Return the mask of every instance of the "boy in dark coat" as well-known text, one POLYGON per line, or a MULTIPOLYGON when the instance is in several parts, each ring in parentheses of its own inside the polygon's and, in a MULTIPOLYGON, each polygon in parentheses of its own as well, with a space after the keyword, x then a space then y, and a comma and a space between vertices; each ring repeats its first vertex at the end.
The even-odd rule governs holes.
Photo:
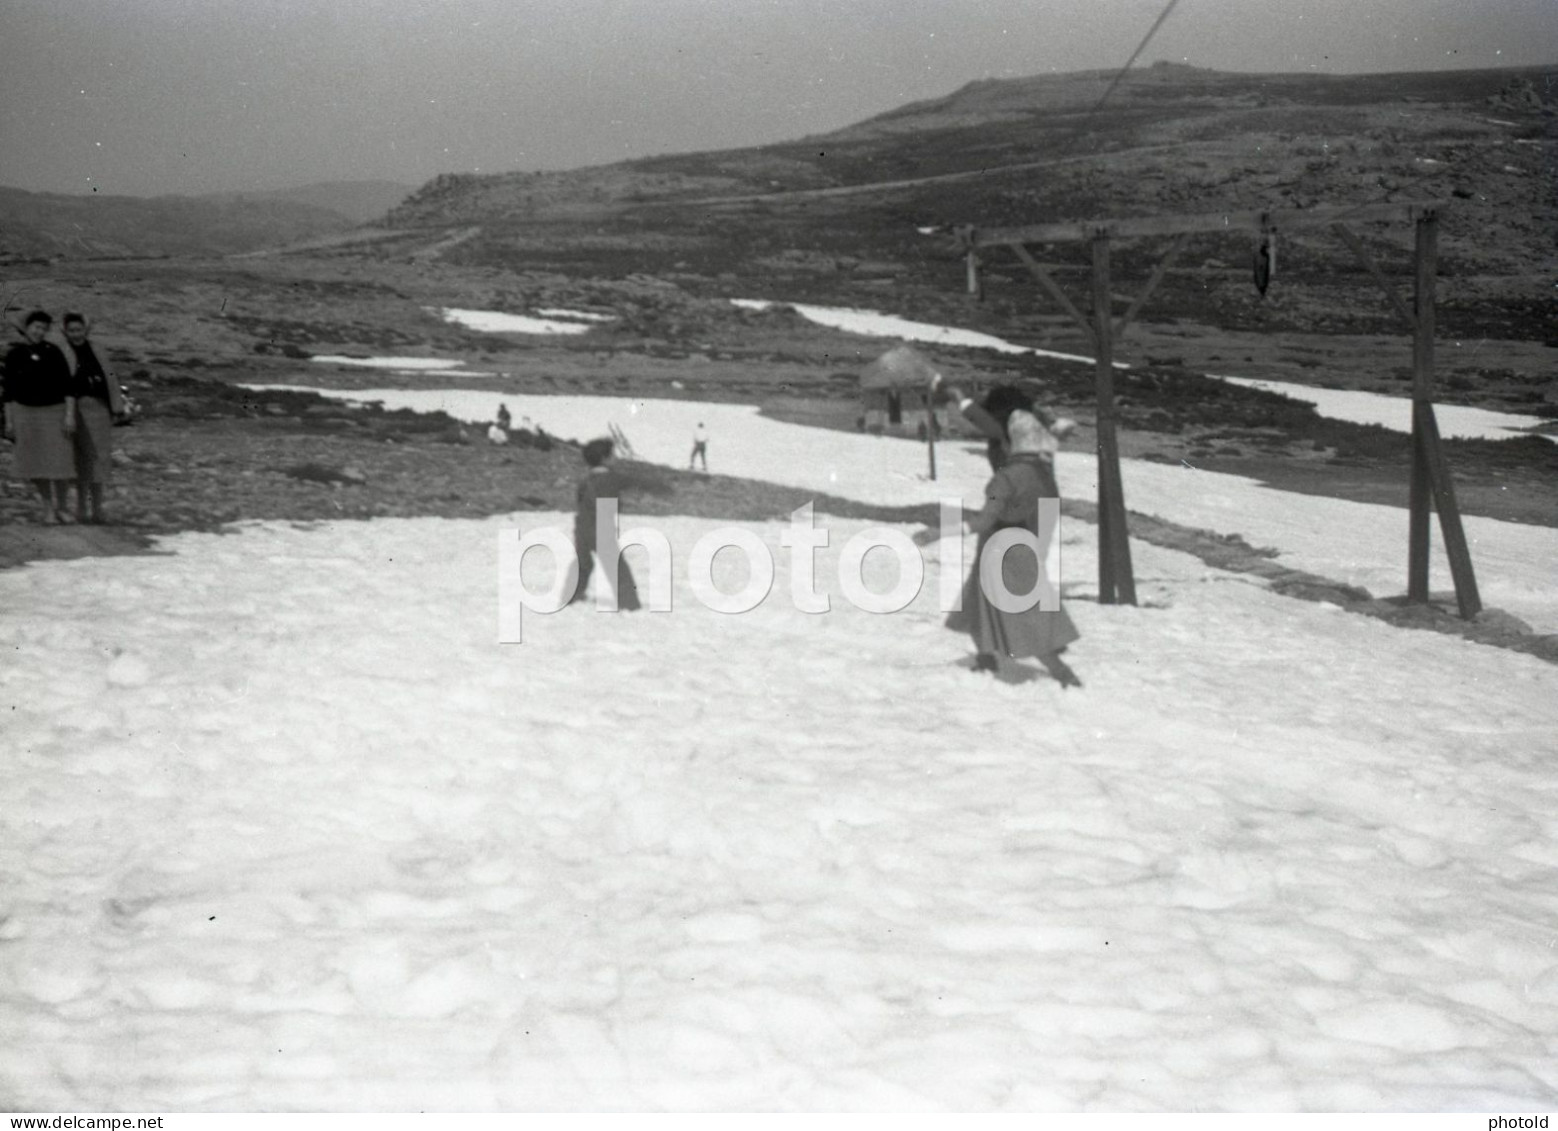
MULTIPOLYGON (((597 544, 596 526, 598 501, 602 498, 619 500, 623 484, 621 478, 610 466, 614 457, 614 441, 605 438, 589 441, 581 451, 589 470, 578 484, 575 523, 575 546, 578 562, 577 579, 570 603, 583 602, 593 570, 597 544)), ((641 607, 635 581, 629 567, 618 554, 613 588, 617 596, 619 609, 627 611, 636 610, 641 607)))

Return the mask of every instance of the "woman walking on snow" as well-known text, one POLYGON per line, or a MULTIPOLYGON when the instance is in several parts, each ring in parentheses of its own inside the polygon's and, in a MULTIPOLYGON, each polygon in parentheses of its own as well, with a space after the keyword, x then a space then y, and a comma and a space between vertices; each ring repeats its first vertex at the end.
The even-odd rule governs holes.
MULTIPOLYGON (((1006 421, 1006 458, 987 485, 984 509, 965 521, 978 536, 975 560, 963 588, 961 608, 947 615, 946 627, 971 635, 977 650, 974 671, 998 672, 1000 657, 1035 657, 1063 687, 1081 686, 1081 681, 1059 655, 1081 635, 1062 606, 1048 612, 1039 607, 1040 596, 1052 590, 1044 568, 1045 539, 1056 532, 1040 529, 1038 505, 1040 498, 1058 498, 1052 467, 1047 458, 1050 442, 1047 431, 1034 415, 1020 409, 1012 412, 1006 421), (1037 538, 1038 552, 1022 544, 1010 547, 1001 559, 1001 575, 1006 591, 1019 599, 1030 595, 1034 603, 1021 612, 1007 612, 995 606, 980 579, 988 542, 998 530, 1020 528, 1037 538)), ((938 534, 925 530, 916 539, 928 542, 938 534)))

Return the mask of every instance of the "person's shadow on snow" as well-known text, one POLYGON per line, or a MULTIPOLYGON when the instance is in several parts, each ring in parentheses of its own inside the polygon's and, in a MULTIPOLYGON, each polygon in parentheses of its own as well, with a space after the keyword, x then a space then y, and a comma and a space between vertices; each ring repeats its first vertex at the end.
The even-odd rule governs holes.
POLYGON ((996 671, 981 671, 976 665, 976 657, 968 656, 957 661, 955 665, 971 672, 980 672, 1001 683, 1016 686, 1024 685, 1041 679, 1050 680, 1049 674, 1040 669, 1023 665, 1014 659, 1002 658, 996 671))

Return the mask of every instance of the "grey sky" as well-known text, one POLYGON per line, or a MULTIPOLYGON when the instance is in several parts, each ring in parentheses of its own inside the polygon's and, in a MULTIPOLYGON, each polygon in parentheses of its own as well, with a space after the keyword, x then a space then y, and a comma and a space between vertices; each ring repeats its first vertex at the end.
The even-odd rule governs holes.
MULTIPOLYGON (((417 184, 442 171, 557 169, 651 154, 770 143, 833 129, 916 99, 940 96, 973 79, 1119 66, 1149 27, 1165 0, 0 0, 0 183, 37 191, 147 194, 283 187, 316 181, 382 178, 417 184)), ((1165 57, 1226 70, 1363 72, 1542 64, 1558 62, 1558 0, 1182 0, 1137 66, 1165 57)))

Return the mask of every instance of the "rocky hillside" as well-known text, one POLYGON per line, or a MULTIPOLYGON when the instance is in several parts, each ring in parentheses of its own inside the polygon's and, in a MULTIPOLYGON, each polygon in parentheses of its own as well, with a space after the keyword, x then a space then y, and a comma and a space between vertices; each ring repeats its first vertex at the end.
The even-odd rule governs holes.
POLYGON ((275 190, 226 194, 204 199, 261 204, 268 203, 283 203, 308 206, 337 214, 353 224, 362 224, 377 220, 396 207, 413 192, 415 186, 384 180, 324 182, 275 190))
MULTIPOLYGON (((1002 225, 1100 217, 1430 199, 1451 202, 1442 227, 1443 269, 1463 280, 1464 332, 1543 338, 1558 335, 1548 280, 1558 204, 1554 175, 1554 107, 1544 102, 1548 72, 1530 69, 1357 76, 1228 74, 1162 64, 1129 74, 1102 109, 1094 111, 1111 75, 1085 73, 974 83, 940 100, 913 104, 834 133, 765 148, 669 156, 559 173, 441 177, 421 188, 388 217, 404 238, 388 243, 398 256, 413 241, 445 241, 439 253, 453 263, 613 275, 637 271, 762 278, 791 295, 857 301, 862 287, 907 284, 936 272, 941 287, 958 272, 954 241, 921 230, 963 224, 1002 225)), ((1163 300, 1175 315, 1198 318, 1255 301, 1247 282, 1250 249, 1238 240, 1212 234, 1194 239, 1180 263, 1208 273, 1198 286, 1167 286, 1163 300), (1224 294, 1223 272, 1238 284, 1224 294)), ((1324 233, 1284 245, 1284 277, 1306 282, 1305 308, 1291 312, 1303 328, 1314 329, 1315 303, 1349 319, 1366 281, 1347 249, 1324 233)), ((1372 228, 1365 237, 1390 270, 1402 266, 1409 237, 1372 228)), ((1145 276, 1156 248, 1122 246, 1116 269, 1122 279, 1145 276)), ((1056 247, 1048 255, 1055 264, 1081 263, 1081 248, 1056 247)), ((996 277, 1026 287, 1020 266, 995 262, 996 277)))

